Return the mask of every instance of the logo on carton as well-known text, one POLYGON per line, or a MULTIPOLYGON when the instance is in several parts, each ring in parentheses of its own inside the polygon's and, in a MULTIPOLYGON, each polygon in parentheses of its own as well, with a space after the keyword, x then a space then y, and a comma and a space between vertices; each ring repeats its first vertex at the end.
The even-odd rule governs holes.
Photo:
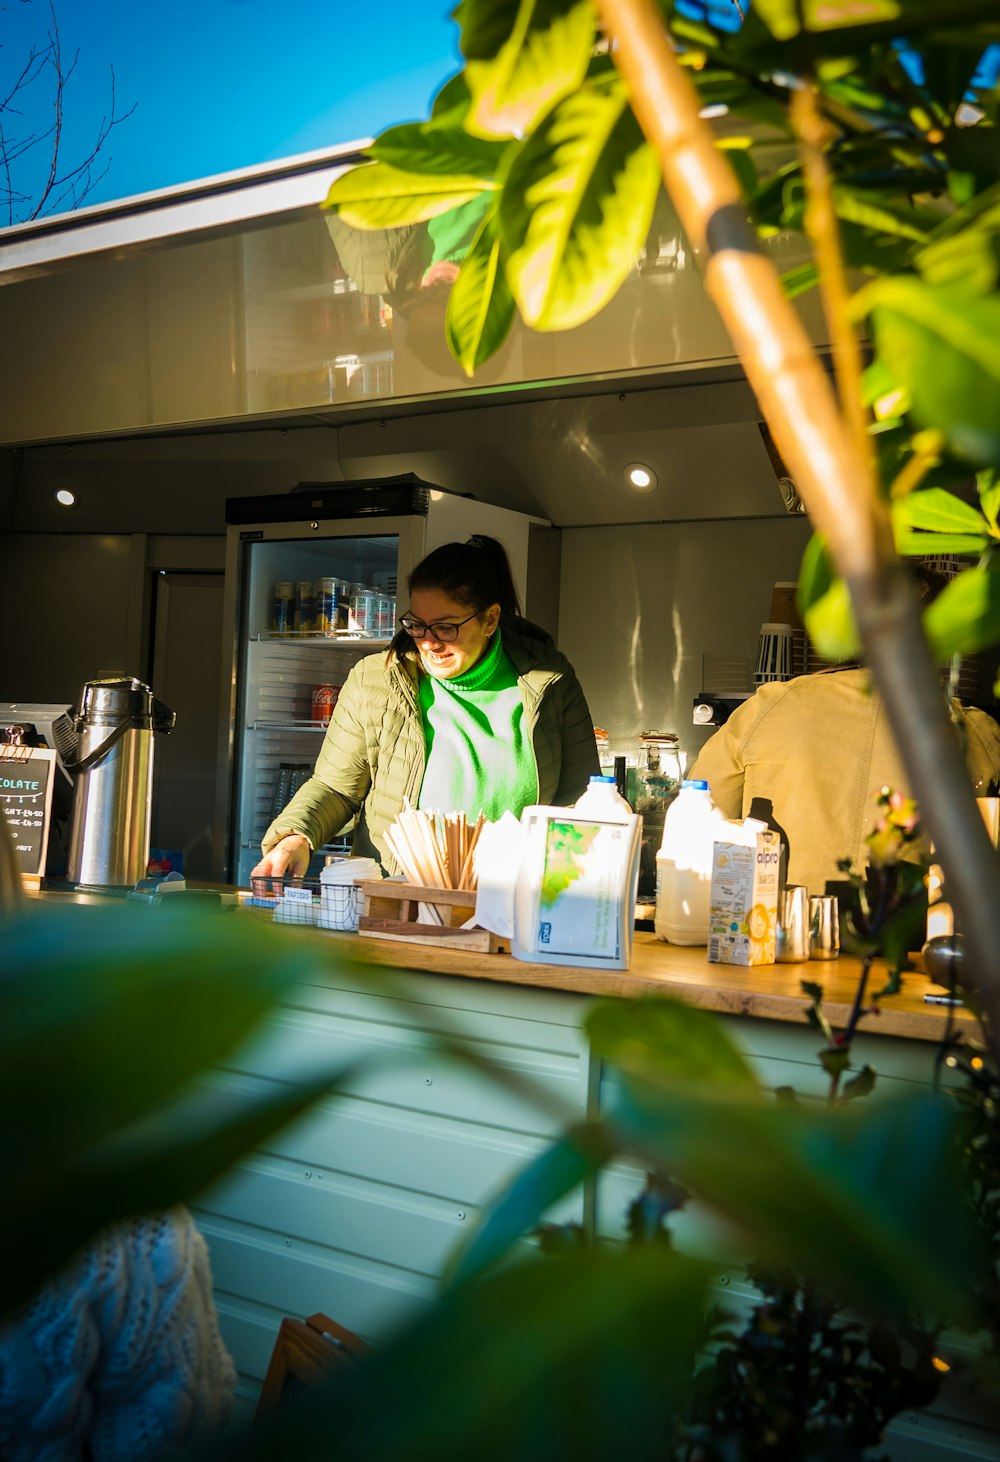
POLYGON ((717 841, 715 845, 711 888, 708 957, 711 962, 752 966, 774 962, 775 955, 777 889, 780 865, 780 845, 773 831, 761 830, 751 844, 717 841))

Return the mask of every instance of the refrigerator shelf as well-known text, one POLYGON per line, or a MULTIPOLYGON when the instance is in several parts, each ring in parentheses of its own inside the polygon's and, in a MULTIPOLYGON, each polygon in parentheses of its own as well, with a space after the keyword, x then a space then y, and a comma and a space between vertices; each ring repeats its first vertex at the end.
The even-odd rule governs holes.
POLYGON ((325 733, 328 728, 327 724, 323 724, 310 721, 283 721, 253 720, 247 724, 247 729, 255 731, 314 732, 325 733))
POLYGON ((259 632, 250 636, 251 642, 262 643, 283 643, 298 645, 324 645, 328 647, 339 644, 357 648, 370 647, 374 649, 387 647, 390 641, 388 637, 373 638, 355 631, 343 630, 330 634, 312 631, 290 632, 283 634, 275 632, 259 632))

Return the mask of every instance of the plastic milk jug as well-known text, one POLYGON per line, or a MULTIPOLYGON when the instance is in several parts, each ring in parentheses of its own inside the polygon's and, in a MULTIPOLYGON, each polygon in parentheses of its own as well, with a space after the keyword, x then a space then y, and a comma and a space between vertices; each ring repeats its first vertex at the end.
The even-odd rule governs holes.
POLYGON ((631 814, 633 810, 627 800, 618 791, 614 776, 594 775, 589 778, 588 788, 576 801, 573 808, 595 817, 615 817, 621 814, 631 814))
POLYGON ((707 781, 685 779, 677 796, 666 811, 661 848, 657 858, 655 930, 657 937, 678 945, 708 945, 713 846, 725 823, 722 812, 713 806, 707 781))

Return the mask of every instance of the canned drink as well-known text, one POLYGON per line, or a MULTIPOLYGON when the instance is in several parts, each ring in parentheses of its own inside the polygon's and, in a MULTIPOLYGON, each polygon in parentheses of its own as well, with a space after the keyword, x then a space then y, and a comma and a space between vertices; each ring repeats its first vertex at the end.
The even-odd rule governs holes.
POLYGON ((293 625, 294 632, 298 634, 308 633, 313 629, 314 613, 314 589, 312 581, 298 581, 295 586, 293 625))
POLYGON ((317 581, 314 587, 314 611, 313 622, 315 630, 324 635, 333 635, 338 627, 339 621, 339 609, 343 595, 341 581, 333 577, 324 577, 317 581))
POLYGON ((377 605, 378 597, 374 591, 363 585, 355 584, 352 588, 348 625, 351 630, 374 638, 377 632, 377 605))
POLYGON ((390 638, 394 631, 394 614, 395 604, 393 598, 379 593, 376 597, 375 633, 379 639, 390 638))
POLYGON ((313 722, 324 726, 328 725, 339 696, 340 686, 328 684, 314 686, 312 692, 312 718, 313 722))
POLYGON ((292 633, 294 613, 294 591, 291 581, 279 581, 275 586, 272 607, 272 617, 271 624, 272 632, 284 636, 292 633))

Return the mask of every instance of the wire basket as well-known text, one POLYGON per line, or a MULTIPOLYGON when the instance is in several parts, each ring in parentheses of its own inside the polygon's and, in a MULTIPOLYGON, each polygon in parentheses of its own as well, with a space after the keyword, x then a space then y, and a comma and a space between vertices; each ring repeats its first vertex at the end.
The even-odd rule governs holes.
POLYGON ((313 879, 257 876, 251 879, 252 895, 248 906, 260 916, 272 919, 275 923, 343 930, 357 930, 362 902, 361 890, 353 883, 326 883, 313 879))

